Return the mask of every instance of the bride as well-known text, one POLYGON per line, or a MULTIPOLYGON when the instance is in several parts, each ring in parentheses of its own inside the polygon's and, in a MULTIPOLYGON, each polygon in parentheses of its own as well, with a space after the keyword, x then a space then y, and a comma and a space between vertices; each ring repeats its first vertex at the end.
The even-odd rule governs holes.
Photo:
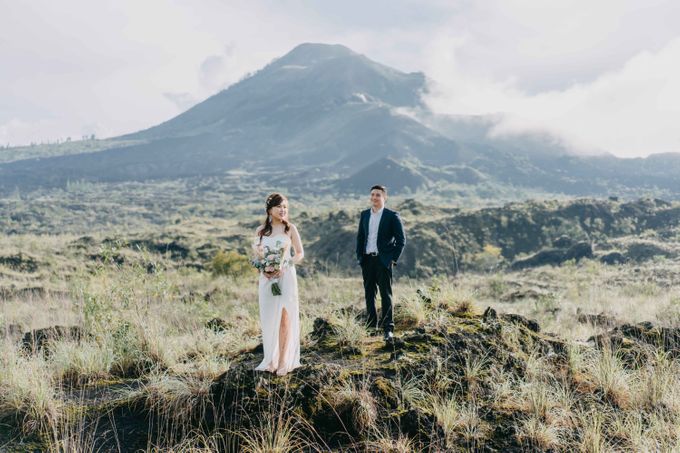
POLYGON ((304 253, 297 227, 288 221, 288 200, 282 195, 274 192, 266 200, 266 217, 264 224, 257 227, 253 248, 258 257, 263 258, 266 245, 272 249, 284 248, 283 263, 280 271, 272 272, 261 271, 259 278, 259 306, 264 355, 262 362, 257 366, 255 370, 274 372, 278 375, 283 375, 300 366, 300 336, 298 290, 295 265, 303 259, 304 253), (282 294, 273 296, 272 285, 277 280, 282 294), (291 257, 291 245, 295 255, 291 257))

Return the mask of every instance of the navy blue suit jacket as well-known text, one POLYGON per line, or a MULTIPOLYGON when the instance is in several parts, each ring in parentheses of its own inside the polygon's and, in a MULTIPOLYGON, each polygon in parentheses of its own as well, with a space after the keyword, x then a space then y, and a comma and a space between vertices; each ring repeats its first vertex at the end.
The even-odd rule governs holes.
MULTIPOLYGON (((386 267, 390 268, 393 262, 397 262, 401 254, 405 244, 405 236, 402 222, 398 213, 394 211, 384 208, 379 225, 377 240, 378 254, 381 261, 386 267)), ((370 208, 361 212, 360 220, 357 235, 356 255, 359 265, 363 261, 368 238, 370 214, 370 208)))

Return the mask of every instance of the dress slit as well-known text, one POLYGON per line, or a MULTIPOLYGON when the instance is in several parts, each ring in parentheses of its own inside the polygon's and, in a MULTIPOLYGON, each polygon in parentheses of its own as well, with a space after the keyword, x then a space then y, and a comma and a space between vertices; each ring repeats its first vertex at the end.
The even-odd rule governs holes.
POLYGON ((290 334, 290 318, 285 307, 281 308, 280 316, 277 346, 279 354, 277 368, 279 370, 286 370, 286 363, 288 356, 287 351, 289 350, 290 334), (283 365, 281 361, 282 357, 284 361, 283 365))

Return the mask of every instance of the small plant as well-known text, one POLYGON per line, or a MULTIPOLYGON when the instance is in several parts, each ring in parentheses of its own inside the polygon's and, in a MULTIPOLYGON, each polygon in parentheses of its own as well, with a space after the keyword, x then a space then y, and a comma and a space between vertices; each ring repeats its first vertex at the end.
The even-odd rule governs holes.
POLYGON ((350 415, 350 419, 352 424, 351 428, 357 433, 364 433, 374 427, 378 414, 376 404, 366 382, 359 384, 348 382, 345 386, 338 391, 333 397, 335 410, 339 413, 346 413, 350 415))
POLYGON ((36 433, 45 433, 48 429, 56 424, 61 414, 63 407, 56 390, 52 384, 52 375, 48 363, 40 356, 27 357, 12 347, 4 350, 3 355, 0 359, 0 420, 12 418, 19 421, 19 425, 22 431, 27 434, 36 433))
POLYGON ((500 267, 504 261, 501 248, 490 244, 485 244, 480 252, 475 253, 468 259, 469 265, 472 269, 484 272, 491 272, 500 267))
POLYGON ((410 328, 422 326, 426 322, 428 311, 425 302, 419 297, 410 297, 406 298, 402 298, 399 303, 395 306, 394 320, 399 328, 410 328))
POLYGON ((401 375, 397 381, 397 387, 402 401, 408 404, 416 406, 422 406, 427 401, 428 395, 424 389, 425 383, 421 377, 415 376, 407 380, 402 380, 401 375))
POLYGON ((296 451, 319 451, 305 434, 306 425, 292 413, 281 409, 277 413, 260 415, 254 426, 250 429, 240 431, 235 434, 241 439, 240 451, 247 453, 282 453, 296 451))
POLYGON ((595 384, 599 387, 608 401, 619 407, 624 407, 630 402, 630 385, 631 377, 628 371, 624 367, 622 359, 618 352, 605 347, 601 354, 593 355, 590 367, 595 384))
POLYGON ((84 383, 94 380, 108 377, 114 360, 114 353, 106 344, 102 344, 92 341, 84 341, 80 342, 68 341, 57 341, 52 345, 51 352, 51 364, 54 369, 55 378, 74 383, 84 383))
POLYGON ((367 331, 365 326, 358 320, 356 318, 354 314, 350 312, 345 312, 336 317, 335 327, 337 343, 341 347, 361 353, 364 351, 364 342, 367 337, 367 331))
POLYGON ((457 438, 461 437, 466 443, 471 450, 476 450, 480 446, 480 442, 485 438, 489 430, 488 424, 483 421, 479 414, 479 409, 474 403, 462 406, 460 406, 453 395, 447 396, 431 395, 428 401, 429 408, 432 413, 445 434, 447 443, 450 446, 454 445, 457 438))
POLYGON ((473 400, 480 390, 483 379, 487 372, 489 361, 486 356, 473 356, 469 351, 465 353, 464 362, 464 367, 463 369, 465 382, 467 385, 468 394, 473 400))
POLYGON ((189 374, 175 376, 164 373, 148 375, 148 381, 140 389, 127 392, 127 398, 131 401, 142 401, 154 416, 155 421, 160 429, 159 436, 163 441, 174 441, 184 438, 193 430, 192 421, 203 419, 207 411, 214 408, 210 395, 210 388, 213 382, 212 377, 189 374))
POLYGON ((242 255, 235 251, 231 250, 226 252, 222 251, 218 251, 211 261, 210 266, 213 275, 216 276, 221 275, 233 277, 239 277, 251 273, 252 266, 247 256, 242 255))
POLYGON ((390 453, 411 453, 418 450, 414 441, 401 433, 396 438, 391 435, 388 426, 380 428, 373 429, 375 439, 367 443, 367 451, 371 452, 390 453))
POLYGON ((462 408, 460 412, 460 420, 459 422, 461 435, 470 449, 478 449, 482 444, 484 439, 487 435, 489 428, 488 424, 482 420, 479 414, 479 408, 473 403, 462 408))
POLYGON ((604 414, 595 410, 590 412, 583 412, 579 413, 578 418, 580 425, 579 433, 580 435, 579 451, 585 453, 603 453, 609 451, 608 444, 607 444, 603 427, 604 423, 604 414))
POLYGON ((493 299, 498 299, 505 293, 507 289, 507 285, 504 279, 502 274, 496 274, 490 278, 488 283, 489 287, 489 296, 493 299))
POLYGON ((460 407, 455 398, 451 396, 447 397, 432 395, 429 401, 429 407, 448 439, 452 439, 455 437, 455 433, 460 424, 460 407))
POLYGON ((111 241, 105 241, 100 247, 99 252, 99 256, 101 259, 102 264, 107 265, 117 266, 121 265, 125 261, 120 252, 122 248, 125 247, 126 243, 119 239, 111 241))
POLYGON ((527 384, 523 392, 527 405, 528 412, 534 417, 540 420, 549 420, 549 414, 553 405, 550 396, 550 392, 551 390, 549 386, 540 382, 527 384))
POLYGON ((532 415, 521 421, 519 425, 515 428, 516 434, 516 439, 531 450, 542 451, 549 451, 559 446, 561 441, 559 429, 551 424, 547 424, 544 420, 534 415, 532 415))

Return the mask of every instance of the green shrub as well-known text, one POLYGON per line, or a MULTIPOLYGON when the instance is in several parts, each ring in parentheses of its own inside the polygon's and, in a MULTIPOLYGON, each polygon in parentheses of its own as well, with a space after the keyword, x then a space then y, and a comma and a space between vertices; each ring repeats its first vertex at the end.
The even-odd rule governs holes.
POLYGON ((235 277, 241 276, 252 271, 252 267, 248 257, 242 255, 235 251, 218 251, 216 255, 213 258, 210 265, 213 275, 223 275, 235 277))
POLYGON ((469 265, 471 269, 479 271, 488 272, 498 269, 504 261, 501 248, 490 244, 486 244, 481 251, 473 254, 469 258, 469 265))

